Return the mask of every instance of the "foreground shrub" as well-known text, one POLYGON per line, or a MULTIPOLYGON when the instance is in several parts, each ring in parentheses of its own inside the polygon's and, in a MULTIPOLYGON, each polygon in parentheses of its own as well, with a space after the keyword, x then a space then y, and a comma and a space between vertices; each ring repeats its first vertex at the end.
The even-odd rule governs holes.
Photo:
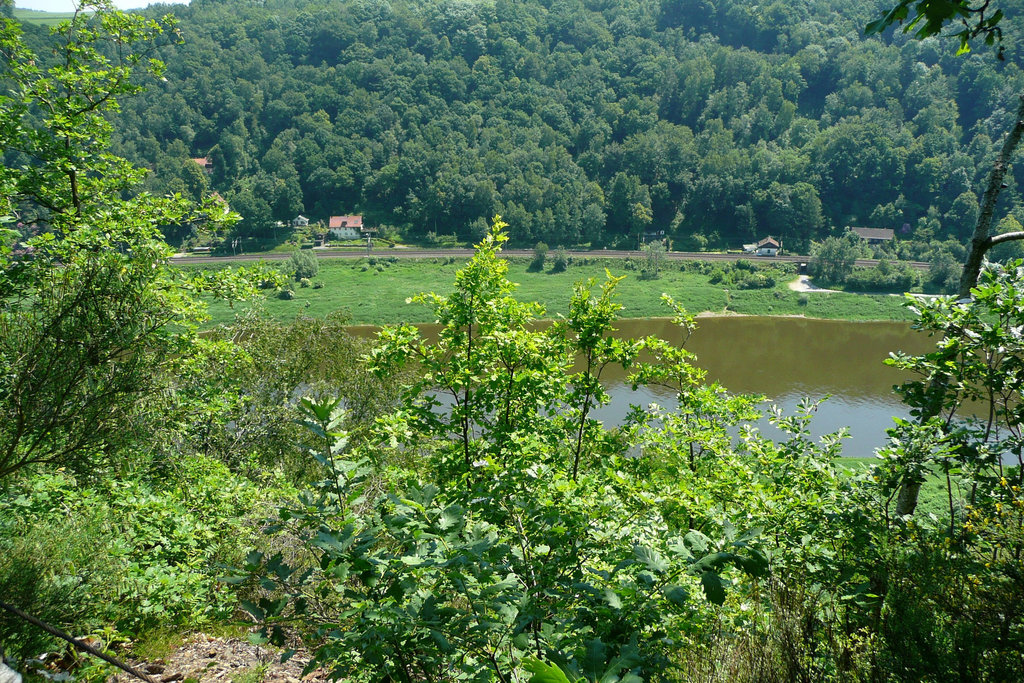
MULTIPOLYGON (((79 635, 97 631, 136 634, 158 627, 200 627, 230 618, 238 597, 220 581, 222 563, 237 563, 256 539, 251 517, 266 499, 251 482, 232 474, 223 464, 198 456, 178 462, 174 472, 156 484, 137 479, 106 479, 87 486, 64 474, 33 475, 13 484, 8 496, 0 500, 0 595, 25 611, 79 635)), ((53 644, 49 635, 5 613, 0 613, 0 645, 15 655, 34 655, 53 644)))

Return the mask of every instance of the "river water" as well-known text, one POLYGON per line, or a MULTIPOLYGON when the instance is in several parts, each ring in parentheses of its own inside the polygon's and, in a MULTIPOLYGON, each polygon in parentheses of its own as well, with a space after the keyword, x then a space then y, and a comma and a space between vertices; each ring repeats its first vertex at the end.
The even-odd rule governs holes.
MULTIPOLYGON (((908 412, 891 388, 903 380, 902 374, 882 363, 891 352, 923 353, 934 347, 935 340, 911 329, 908 323, 832 321, 800 318, 731 316, 699 318, 698 327, 684 345, 697 356, 697 365, 707 371, 709 380, 718 382, 733 392, 766 395, 767 405, 775 404, 791 415, 802 398, 827 399, 818 406, 811 426, 814 437, 848 426, 851 438, 844 442, 843 454, 850 457, 870 457, 876 448, 884 444, 894 416, 908 417, 908 412)), ((621 423, 631 404, 644 405, 655 402, 668 408, 673 403, 670 393, 654 388, 642 387, 634 393, 622 374, 605 372, 604 378, 613 401, 594 415, 609 425, 621 423)), ((627 337, 654 335, 679 343, 683 333, 667 319, 637 319, 617 321, 618 334, 627 337)), ((769 437, 781 436, 766 420, 758 425, 769 437)), ((351 328, 356 335, 368 336, 373 328, 361 326, 351 328)), ((422 332, 429 336, 434 326, 420 325, 422 332)))
MULTIPOLYGON (((791 415, 804 397, 816 400, 829 397, 818 406, 810 428, 816 437, 848 426, 851 437, 844 442, 843 454, 850 457, 868 457, 887 440, 885 432, 895 416, 907 417, 909 413, 892 389, 906 377, 882 362, 892 352, 923 353, 934 347, 935 340, 911 329, 908 323, 834 321, 779 317, 701 317, 698 328, 684 346, 698 357, 696 364, 707 371, 709 380, 719 382, 732 392, 760 394, 769 398, 766 405, 775 404, 791 415)), ((614 400, 600 415, 611 422, 621 418, 630 403, 643 405, 652 401, 671 406, 671 398, 665 392, 644 388, 634 393, 621 377, 613 377, 607 386, 614 400)), ((666 319, 619 321, 620 333, 630 336, 654 334, 673 341, 681 341, 681 332, 666 319)), ((759 426, 768 436, 782 436, 764 420, 759 426)))

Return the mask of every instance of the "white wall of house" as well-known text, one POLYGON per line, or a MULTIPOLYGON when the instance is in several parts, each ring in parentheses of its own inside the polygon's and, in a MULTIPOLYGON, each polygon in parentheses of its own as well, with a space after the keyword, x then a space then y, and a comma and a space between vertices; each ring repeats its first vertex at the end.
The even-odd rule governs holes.
POLYGON ((354 227, 338 227, 336 228, 330 228, 329 231, 334 238, 339 239, 356 239, 360 237, 360 231, 354 227))

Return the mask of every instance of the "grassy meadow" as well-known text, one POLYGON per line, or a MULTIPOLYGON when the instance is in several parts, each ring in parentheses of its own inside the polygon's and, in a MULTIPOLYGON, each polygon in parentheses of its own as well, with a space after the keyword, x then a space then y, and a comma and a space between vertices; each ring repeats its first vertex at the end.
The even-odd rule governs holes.
MULTIPOLYGON (((777 276, 775 286, 765 289, 738 289, 726 283, 712 284, 706 266, 692 262, 668 262, 657 279, 642 279, 636 263, 625 260, 584 259, 573 262, 565 272, 529 272, 527 259, 511 259, 509 277, 518 284, 517 297, 543 303, 550 318, 566 313, 573 283, 593 277, 603 282, 606 268, 614 275, 626 275, 618 288, 623 317, 638 318, 668 315, 668 310, 660 300, 662 292, 670 294, 692 313, 763 315, 800 315, 813 318, 861 320, 909 320, 911 316, 902 305, 903 297, 893 295, 813 292, 804 294, 789 290, 788 283, 797 277, 791 270, 777 276)), ((354 324, 379 324, 432 322, 429 311, 421 305, 407 303, 408 298, 417 292, 430 291, 445 294, 452 290, 456 270, 466 261, 452 258, 393 259, 378 257, 369 259, 322 259, 314 284, 321 283, 320 288, 293 286, 294 298, 287 300, 271 295, 261 304, 269 315, 280 320, 290 320, 300 315, 322 316, 339 309, 347 310, 354 324)), ((211 324, 229 323, 245 306, 232 308, 219 302, 211 306, 211 324)))
POLYGON ((16 7, 13 11, 14 18, 20 22, 36 24, 46 26, 53 26, 63 21, 71 19, 75 14, 71 12, 49 12, 37 10, 25 9, 16 7))

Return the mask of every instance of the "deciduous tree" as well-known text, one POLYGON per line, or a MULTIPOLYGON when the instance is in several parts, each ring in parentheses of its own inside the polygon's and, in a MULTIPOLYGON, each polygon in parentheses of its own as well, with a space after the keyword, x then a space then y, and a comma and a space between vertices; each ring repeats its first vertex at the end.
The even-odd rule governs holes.
POLYGON ((138 92, 141 73, 159 77, 164 65, 150 56, 159 41, 178 37, 172 16, 157 20, 116 12, 105 0, 81 5, 70 20, 53 29, 56 57, 48 66, 26 47, 16 22, 0 17, 0 79, 8 88, 0 96, 0 145, 10 162, 0 166, 0 337, 0 477, 34 463, 51 462, 86 470, 145 426, 146 399, 161 384, 160 369, 168 359, 186 353, 191 332, 204 310, 193 294, 201 290, 252 292, 234 273, 215 282, 202 276, 186 277, 167 266, 170 250, 159 232, 160 225, 229 219, 227 211, 213 202, 202 208, 179 196, 159 197, 135 192, 145 173, 109 152, 111 125, 106 116, 117 108, 118 98, 138 92))

